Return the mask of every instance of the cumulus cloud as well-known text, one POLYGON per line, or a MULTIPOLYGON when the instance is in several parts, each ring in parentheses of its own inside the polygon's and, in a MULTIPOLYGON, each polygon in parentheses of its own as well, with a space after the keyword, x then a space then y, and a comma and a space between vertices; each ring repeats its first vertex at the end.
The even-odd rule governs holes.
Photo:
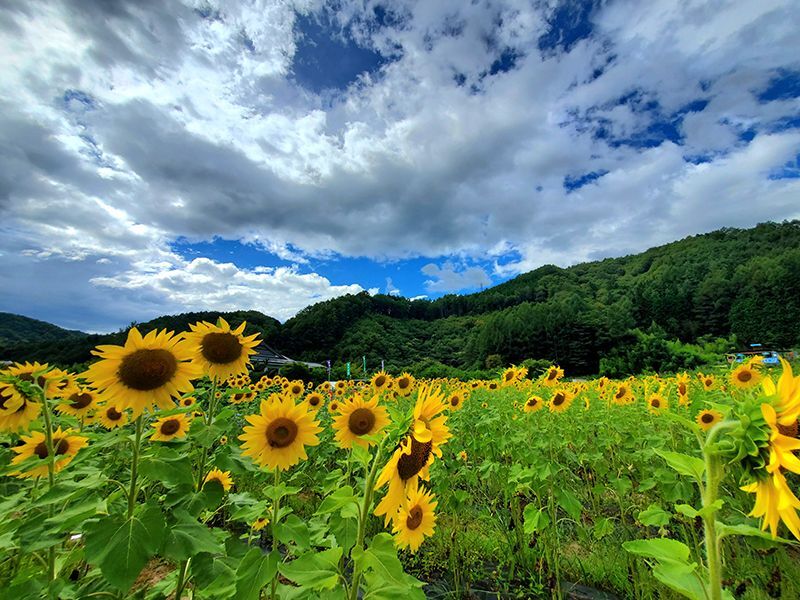
POLYGON ((422 267, 421 272, 431 278, 425 281, 425 286, 428 291, 448 293, 468 289, 475 289, 487 286, 491 283, 490 276, 479 266, 460 267, 450 262, 447 262, 441 266, 431 263, 422 267))
POLYGON ((315 257, 366 257, 378 261, 426 257, 427 291, 434 293, 473 288, 493 282, 481 267, 456 268, 451 260, 494 260, 494 277, 505 277, 549 262, 561 264, 642 250, 655 244, 720 227, 799 217, 797 177, 780 177, 780 169, 800 155, 797 122, 800 100, 790 94, 766 100, 761 95, 778 73, 799 71, 800 41, 793 26, 800 12, 792 0, 697 2, 530 3, 526 0, 394 2, 379 22, 376 0, 330 4, 322 0, 214 2, 119 2, 88 7, 84 2, 42 0, 0 8, 0 51, 7 61, 0 75, 0 166, 1 278, 17 291, 0 299, 0 308, 96 327, 188 307, 257 307, 283 319, 310 302, 362 287, 333 284, 307 267, 315 257), (297 82, 295 57, 304 39, 300 15, 326 18, 331 34, 368 49, 382 60, 338 89, 318 93, 297 82), (187 261, 170 250, 173 240, 209 241, 215 236, 248 242, 300 267, 256 269, 212 260, 187 261), (63 292, 46 307, 25 305, 24 297, 43 293, 42 277, 55 277, 63 292), (218 282, 205 295, 194 291, 205 276, 218 282), (118 315, 109 314, 108 300, 116 302, 118 315))

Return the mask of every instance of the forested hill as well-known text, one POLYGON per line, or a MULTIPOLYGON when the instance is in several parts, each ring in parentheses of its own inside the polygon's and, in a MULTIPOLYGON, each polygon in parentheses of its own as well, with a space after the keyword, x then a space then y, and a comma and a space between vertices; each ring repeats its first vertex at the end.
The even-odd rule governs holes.
POLYGON ((10 313, 0 312, 0 346, 37 341, 43 341, 62 340, 66 338, 77 338, 87 335, 79 331, 67 330, 46 322, 10 313))
MULTIPOLYGON (((800 344, 800 220, 781 224, 767 223, 751 229, 726 229, 677 241, 636 255, 577 265, 564 269, 548 265, 481 292, 465 296, 451 295, 432 301, 366 294, 349 295, 309 306, 284 324, 255 311, 224 313, 233 323, 243 318, 272 345, 289 356, 304 360, 360 363, 364 355, 371 370, 383 359, 390 370, 408 368, 419 374, 455 374, 457 369, 484 369, 533 358, 558 362, 572 374, 605 372, 614 376, 648 369, 671 370, 690 367, 724 351, 753 341, 784 348, 800 344)), ((19 345, 0 344, 0 358, 46 360, 69 363, 86 361, 94 343, 119 343, 125 336, 121 333, 19 345)), ((140 324, 143 331, 157 326, 178 330, 199 319, 214 320, 219 313, 189 313, 140 324)))

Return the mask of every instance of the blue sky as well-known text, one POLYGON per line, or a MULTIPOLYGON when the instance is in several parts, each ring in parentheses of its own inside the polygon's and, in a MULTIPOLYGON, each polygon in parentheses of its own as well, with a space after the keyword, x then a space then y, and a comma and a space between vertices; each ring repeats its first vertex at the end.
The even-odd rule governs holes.
POLYGON ((312 0, 118 2, 112 6, 41 0, 0 8, 0 51, 8 60, 1 73, 0 164, 0 309, 90 331, 107 331, 162 314, 205 309, 256 309, 284 320, 315 301, 363 291, 433 298, 449 293, 471 293, 548 263, 562 266, 629 253, 724 226, 748 227, 762 221, 800 218, 800 45, 795 28, 800 8, 790 0, 760 2, 635 0, 531 2, 527 0, 436 1, 312 0))

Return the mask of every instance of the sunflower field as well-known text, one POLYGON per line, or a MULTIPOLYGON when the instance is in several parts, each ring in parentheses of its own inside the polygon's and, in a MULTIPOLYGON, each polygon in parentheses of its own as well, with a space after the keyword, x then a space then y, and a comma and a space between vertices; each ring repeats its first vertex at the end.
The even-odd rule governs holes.
POLYGON ((130 330, 124 346, 97 346, 95 363, 77 374, 38 363, 15 363, 0 372, 0 598, 279 599, 518 598, 800 598, 800 564, 794 539, 800 539, 798 509, 800 381, 787 361, 772 371, 756 360, 703 373, 571 381, 557 365, 534 377, 523 367, 509 367, 496 380, 417 380, 409 374, 375 373, 370 381, 339 381, 318 386, 250 371, 249 359, 260 340, 221 320, 194 324, 187 333, 130 330))

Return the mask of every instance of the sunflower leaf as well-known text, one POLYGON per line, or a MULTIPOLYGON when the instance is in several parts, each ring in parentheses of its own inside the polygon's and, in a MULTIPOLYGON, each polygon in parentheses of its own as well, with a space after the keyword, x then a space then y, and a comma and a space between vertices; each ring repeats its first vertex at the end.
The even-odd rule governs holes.
POLYGON ((98 565, 107 581, 121 591, 127 591, 133 583, 150 557, 154 555, 162 544, 166 530, 166 524, 159 508, 150 504, 129 519, 124 519, 119 515, 113 515, 98 520, 87 527, 85 549, 85 555, 88 562, 98 565))
POLYGON ((170 528, 167 535, 163 552, 164 557, 178 562, 185 560, 203 552, 214 554, 222 551, 222 545, 214 534, 212 530, 198 522, 186 512, 179 509, 174 514, 179 521, 170 528))
POLYGON ((236 572, 236 585, 235 600, 257 600, 260 596, 262 588, 273 579, 278 569, 279 555, 276 551, 265 555, 259 548, 252 548, 242 559, 236 572))
POLYGON ((650 526, 661 527, 666 525, 670 521, 672 514, 664 510, 658 504, 652 504, 645 510, 640 512, 637 517, 637 520, 645 526, 650 526))
POLYGON ((338 570, 338 563, 343 552, 343 548, 334 548, 325 551, 307 553, 288 563, 279 565, 279 572, 288 579, 300 585, 314 589, 331 589, 338 583, 340 576, 338 570))
POLYGON ((699 481, 702 480, 705 467, 703 460, 699 458, 675 452, 660 450, 656 449, 655 453, 665 460, 669 466, 682 475, 690 476, 699 481))

